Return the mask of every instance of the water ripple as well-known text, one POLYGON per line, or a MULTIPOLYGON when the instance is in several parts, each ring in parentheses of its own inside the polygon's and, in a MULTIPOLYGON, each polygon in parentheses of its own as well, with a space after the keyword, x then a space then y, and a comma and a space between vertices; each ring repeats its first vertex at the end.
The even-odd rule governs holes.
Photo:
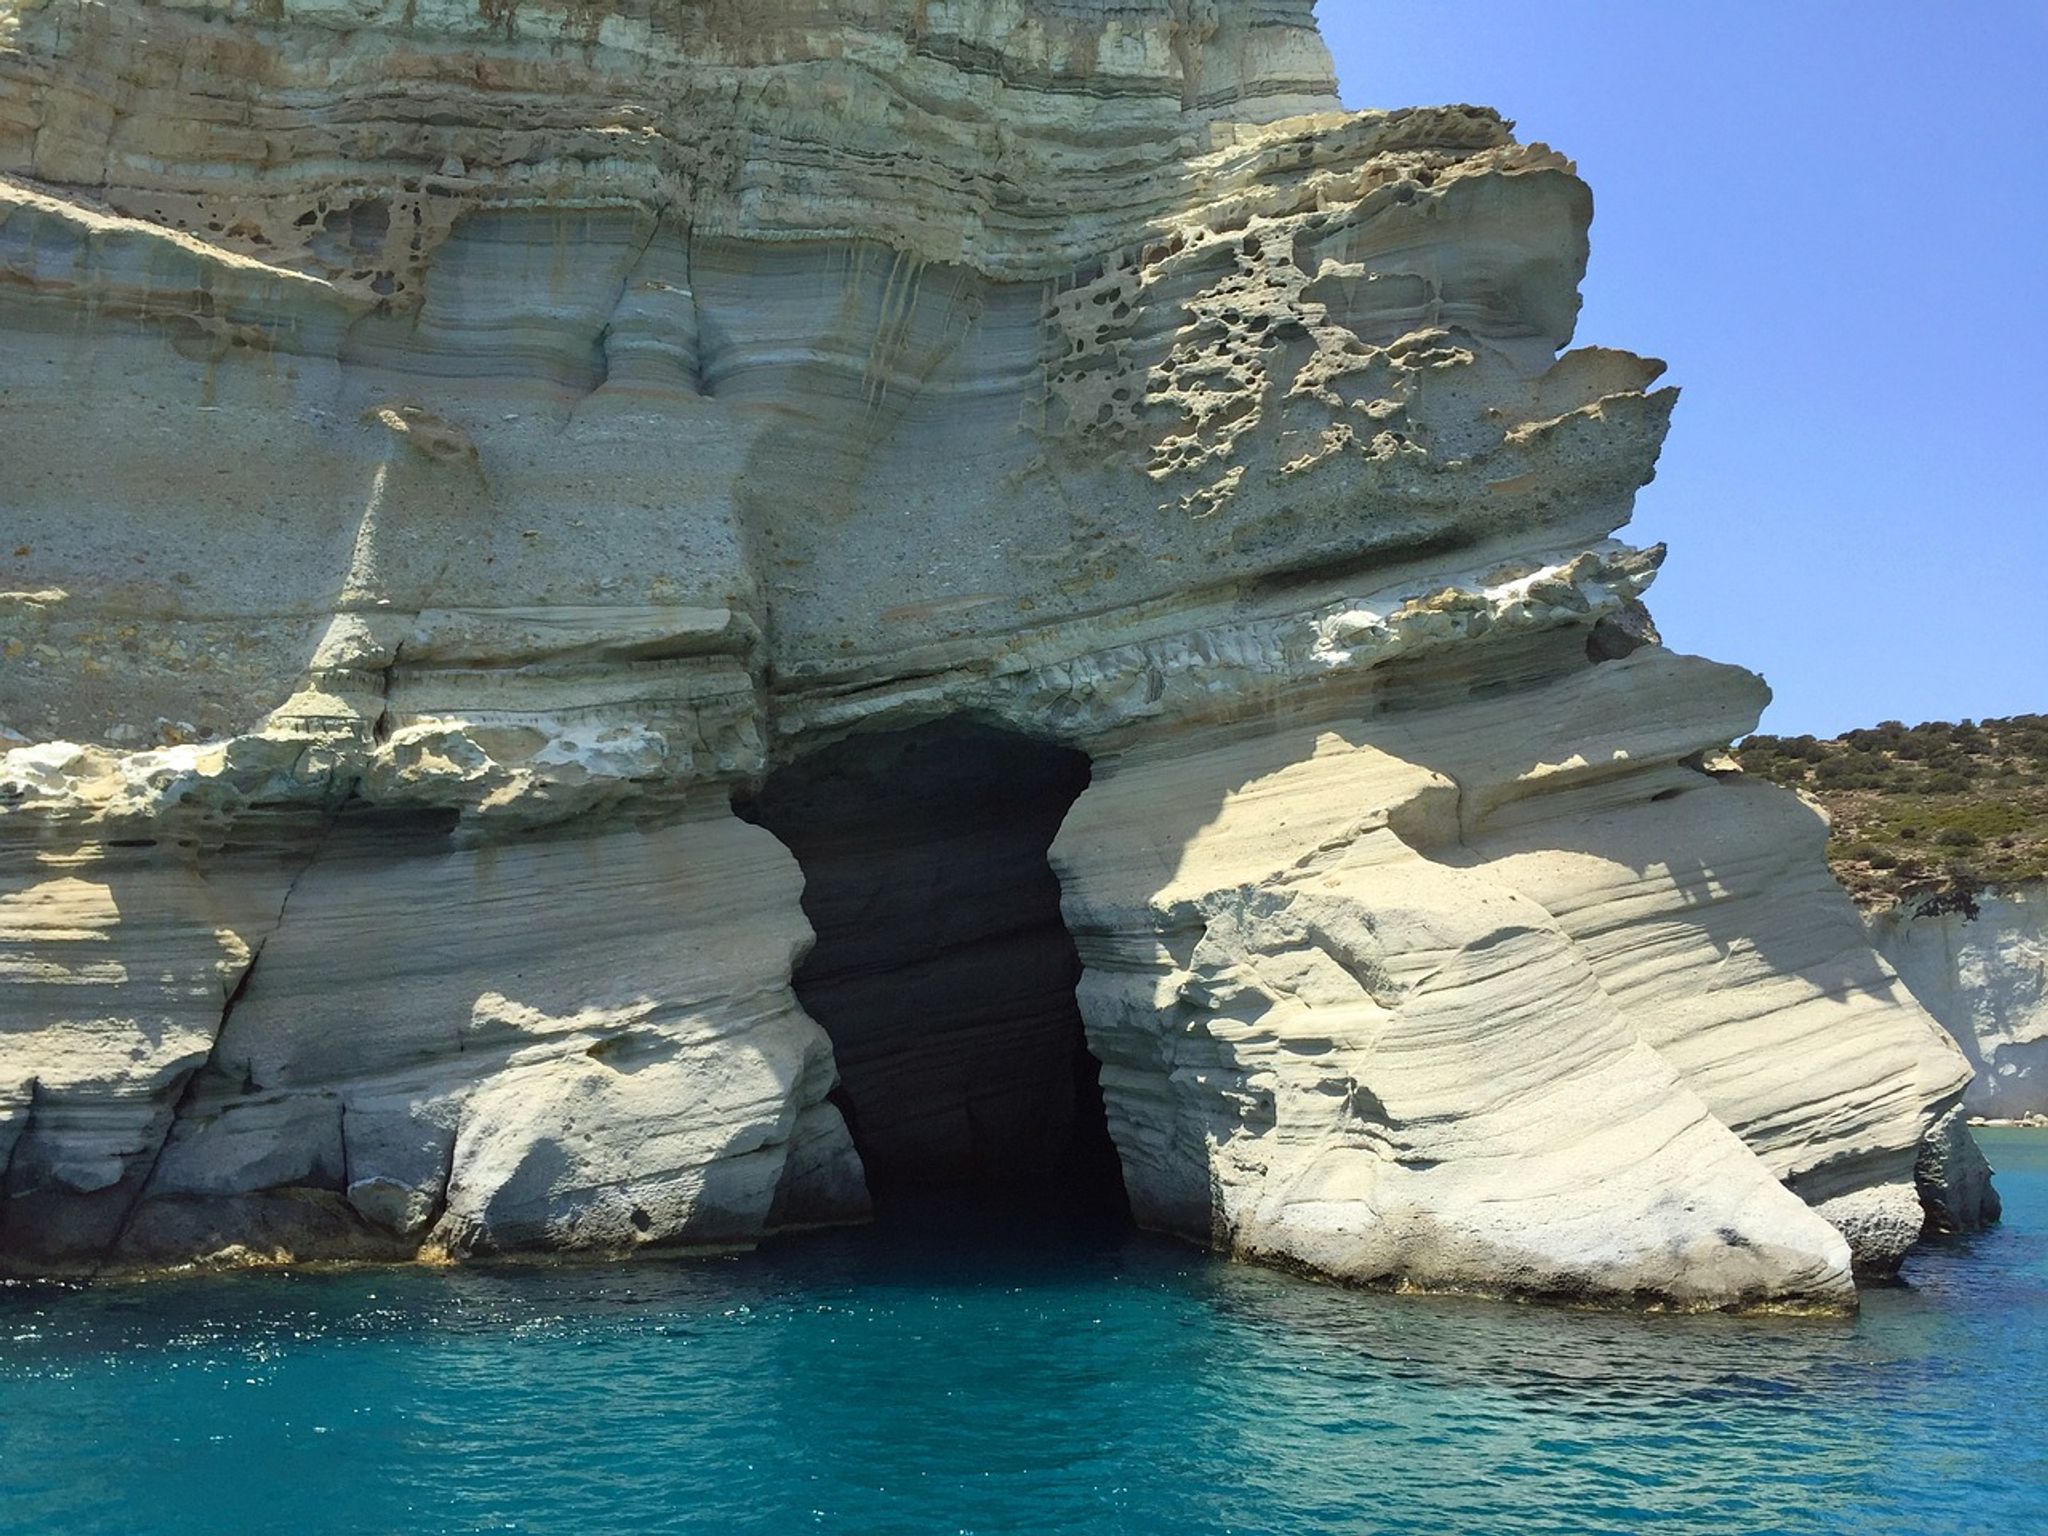
POLYGON ((2039 1529, 2048 1467, 2048 1137, 1994 1137, 2010 1221, 2004 1229, 1918 1258, 1909 1286, 1870 1293, 1858 1322, 1649 1317, 1369 1296, 1206 1260, 1146 1239, 1051 1243, 1027 1228, 978 1244, 846 1236, 793 1242, 746 1259, 591 1268, 217 1277, 108 1290, 0 1286, 0 1527, 18 1533, 408 1532, 1044 1533, 1048 1536, 1377 1533, 1967 1533, 2039 1529))

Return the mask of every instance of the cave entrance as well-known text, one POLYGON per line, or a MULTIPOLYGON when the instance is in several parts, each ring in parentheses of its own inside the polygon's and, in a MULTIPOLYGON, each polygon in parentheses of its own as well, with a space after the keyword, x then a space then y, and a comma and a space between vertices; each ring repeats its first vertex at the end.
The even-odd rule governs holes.
POLYGON ((1096 1059, 1089 1053, 1074 992, 1081 968, 1046 853, 1067 811, 1090 781, 1089 759, 1080 752, 984 725, 950 721, 901 732, 854 736, 780 769, 739 812, 776 835, 795 854, 807 881, 802 903, 818 940, 793 979, 798 998, 833 1041, 842 1084, 835 1094, 863 1160, 880 1220, 995 1205, 1102 1221, 1128 1221, 1120 1165, 1107 1129, 1096 1059))

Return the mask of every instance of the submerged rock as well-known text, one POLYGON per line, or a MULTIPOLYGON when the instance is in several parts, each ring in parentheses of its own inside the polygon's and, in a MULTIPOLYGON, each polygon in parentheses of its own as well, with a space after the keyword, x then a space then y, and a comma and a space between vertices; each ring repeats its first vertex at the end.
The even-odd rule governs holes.
POLYGON ((248 1252, 357 1256, 734 1244, 868 1212, 862 1157, 1068 1169, 1032 1122, 1103 1122, 1138 1219, 1238 1254, 1379 1284, 1698 1305, 1844 1305, 1853 1264, 1891 1265, 1920 1228, 1920 1148, 1969 1077, 1959 1053, 1879 959, 1822 862, 1823 821, 1797 798, 1714 766, 1768 699, 1755 677, 1664 650, 1641 602, 1663 555, 1618 541, 1675 403, 1655 361, 1571 344, 1592 201, 1569 162, 1480 108, 1343 113, 1305 0, 1249 6, 1013 0, 982 7, 670 7, 549 1, 461 8, 0 4, 0 384, 9 404, 0 775, 0 1254, 17 1270, 248 1252), (1046 818, 1068 933, 1019 902, 1043 845, 997 839, 1006 740, 1087 758, 1046 818), (965 719, 980 755, 915 797, 859 798, 907 734, 965 719), (799 975, 811 933, 775 806, 820 864, 830 986, 799 975), (931 942, 863 941, 861 924, 931 923, 931 942), (860 872, 860 837, 886 831, 888 878, 860 872))

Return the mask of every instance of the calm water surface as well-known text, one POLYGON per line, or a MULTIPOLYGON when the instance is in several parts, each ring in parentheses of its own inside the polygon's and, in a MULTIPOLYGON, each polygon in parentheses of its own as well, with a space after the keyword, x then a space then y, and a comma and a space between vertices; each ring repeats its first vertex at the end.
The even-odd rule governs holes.
POLYGON ((1364 1295, 1227 1265, 1135 1237, 1053 1238, 1025 1224, 908 1239, 883 1233, 807 1239, 750 1258, 540 1271, 235 1276, 82 1291, 0 1288, 0 1529, 10 1533, 436 1532, 1099 1533, 2030 1532, 2048 1530, 2048 1133, 1988 1132, 2008 1210, 2003 1230, 1916 1258, 1907 1287, 1870 1293, 1855 1324, 1634 1317, 1364 1295))

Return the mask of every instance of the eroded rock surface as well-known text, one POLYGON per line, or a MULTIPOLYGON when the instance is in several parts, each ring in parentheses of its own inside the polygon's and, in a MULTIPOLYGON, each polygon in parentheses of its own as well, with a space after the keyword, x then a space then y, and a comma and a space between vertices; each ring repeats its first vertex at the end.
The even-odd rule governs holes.
POLYGON ((1875 944, 1930 1012, 1951 1032, 1976 1072, 1962 1100, 1968 1114, 1998 1120, 2048 1116, 2048 887, 2035 883, 2008 888, 1912 897, 1868 917, 1875 944))
MULTIPOLYGON (((1618 541, 1675 401, 1653 360, 1571 345, 1592 203, 1569 162, 1480 108, 1342 113, 1307 0, 729 6, 0 0, 0 729, 0 1253, 17 1269, 251 1252, 397 1254, 734 1243, 866 1212, 868 1181, 835 1100, 832 1044, 790 990, 809 937, 791 854, 729 809, 814 751, 961 718, 1087 755, 1093 774, 1052 849, 1083 971, 1076 995, 1133 1206, 1142 1219, 1236 1252, 1378 1283, 1718 1305, 1844 1303, 1852 1264, 1890 1265, 1919 1231, 1915 1162, 1968 1072, 1826 881, 1819 819, 1795 798, 1713 769, 1766 700, 1755 678, 1665 652, 1641 602, 1663 555, 1618 541)), ((988 1022, 1072 1015, 1036 1004, 961 1010, 953 977, 936 1062, 915 1059, 917 1007, 870 1001, 907 1150, 962 1144, 958 1117, 917 1115, 920 1083, 1046 1055, 981 1051, 988 1022)), ((1039 1092, 993 1083, 965 1145, 1029 1142, 1016 1107, 1061 1099, 1037 1067, 1039 1092)), ((991 965, 992 995, 1045 990, 991 965)))

